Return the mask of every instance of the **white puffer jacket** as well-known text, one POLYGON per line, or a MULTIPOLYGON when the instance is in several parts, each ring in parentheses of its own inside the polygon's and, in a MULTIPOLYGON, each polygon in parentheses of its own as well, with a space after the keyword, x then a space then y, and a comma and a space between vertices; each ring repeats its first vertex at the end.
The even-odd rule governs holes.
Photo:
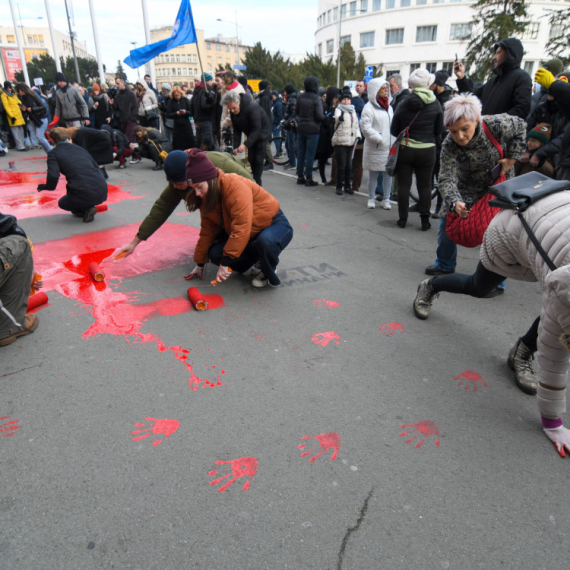
POLYGON ((139 115, 145 116, 147 112, 158 109, 158 103, 156 95, 149 87, 143 96, 142 100, 139 106, 139 115))
POLYGON ((393 108, 389 105, 387 111, 376 102, 377 93, 383 85, 388 85, 388 100, 391 101, 389 84, 385 78, 376 78, 369 82, 368 87, 368 96, 369 100, 362 111, 360 127, 365 139, 363 151, 363 168, 372 171, 385 171, 389 150, 395 139, 390 133, 390 128, 393 115, 393 108))
POLYGON ((335 123, 334 128, 334 133, 332 137, 332 146, 354 146, 357 139, 361 136, 358 118, 355 109, 353 105, 345 105, 341 104, 335 109, 334 116, 335 123))
POLYGON ((539 281, 542 289, 542 303, 538 336, 538 403, 540 415, 547 418, 558 419, 566 410, 566 386, 570 360, 569 344, 570 322, 570 191, 563 191, 545 197, 529 208, 523 215, 543 248, 558 269, 552 272, 530 240, 517 215, 510 210, 503 210, 492 220, 485 234, 480 253, 481 262, 489 270, 509 278, 526 281, 539 281))

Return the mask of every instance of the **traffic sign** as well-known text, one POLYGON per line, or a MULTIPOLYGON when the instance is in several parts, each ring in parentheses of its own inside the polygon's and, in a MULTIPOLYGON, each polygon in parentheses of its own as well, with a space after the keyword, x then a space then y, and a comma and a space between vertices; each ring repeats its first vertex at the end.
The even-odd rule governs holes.
POLYGON ((367 66, 365 70, 365 77, 367 77, 372 78, 374 70, 373 66, 367 66))
POLYGON ((364 82, 367 83, 371 81, 374 78, 370 76, 366 76, 365 78, 364 76, 364 82))
POLYGON ((233 69, 238 70, 246 70, 246 65, 242 64, 234 64, 233 67, 233 69))

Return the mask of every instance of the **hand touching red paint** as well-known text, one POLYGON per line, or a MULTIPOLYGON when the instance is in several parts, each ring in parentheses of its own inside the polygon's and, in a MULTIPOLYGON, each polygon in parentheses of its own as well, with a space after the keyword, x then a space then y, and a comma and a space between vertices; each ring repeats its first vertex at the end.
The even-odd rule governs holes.
MULTIPOLYGON (((337 459, 337 455, 341 446, 341 440, 339 435, 333 431, 315 436, 304 436, 300 439, 305 440, 316 439, 320 447, 320 452, 309 458, 309 461, 313 463, 325 452, 331 449, 333 450, 331 458, 333 461, 337 459)), ((305 457, 310 455, 319 449, 316 446, 308 451, 301 453, 301 457, 305 457)), ((307 446, 304 444, 298 446, 299 449, 305 449, 307 446)))
MULTIPOLYGON (((251 481, 254 477, 257 471, 258 463, 256 459, 252 457, 243 457, 238 459, 230 461, 216 461, 214 465, 223 465, 227 464, 230 466, 232 473, 229 473, 210 482, 211 486, 216 485, 231 476, 231 479, 218 489, 219 492, 223 492, 233 484, 237 480, 244 476, 248 478, 243 487, 243 491, 247 491, 249 489, 251 481)), ((208 474, 212 476, 218 474, 218 470, 211 470, 208 474)), ((225 471, 230 470, 226 466, 225 471)))
POLYGON ((382 332, 382 334, 386 334, 389 336, 393 336, 398 330, 402 334, 404 334, 404 326, 400 323, 395 322, 393 323, 385 324, 378 326, 378 330, 382 332))
POLYGON ((322 333, 318 333, 313 336, 311 340, 316 344, 324 347, 328 345, 332 341, 334 340, 335 344, 339 344, 340 342, 338 339, 340 338, 338 334, 333 331, 330 331, 322 333))
POLYGON ((484 387, 488 386, 483 377, 475 372, 470 370, 466 370, 455 378, 454 380, 460 388, 465 382, 464 388, 467 392, 472 386, 474 393, 478 391, 478 386, 477 382, 481 382, 484 387))
MULTIPOLYGON (((162 434, 167 438, 171 435, 176 432, 179 427, 179 421, 171 419, 159 419, 147 417, 146 416, 145 421, 156 423, 150 423, 148 427, 142 423, 135 424, 134 427, 147 428, 133 431, 130 433, 133 435, 144 433, 144 435, 133 438, 133 441, 137 441, 148 437, 152 435, 157 435, 162 434), (152 432, 150 433, 145 433, 146 432, 152 432)), ((161 443, 162 439, 155 440, 152 445, 155 446, 161 443)))
POLYGON ((561 425, 559 428, 553 429, 544 430, 546 436, 552 441, 561 457, 566 457, 565 450, 570 454, 570 430, 561 425))
MULTIPOLYGON (((433 421, 425 420, 427 421, 421 421, 414 424, 406 424, 399 426, 402 428, 412 428, 407 431, 398 434, 403 437, 409 435, 414 436, 407 440, 406 443, 412 443, 418 438, 420 438, 414 447, 418 448, 422 447, 425 439, 434 435, 438 436, 441 434, 433 421)), ((439 448, 440 443, 439 439, 436 436, 435 445, 439 448)))
POLYGON ((184 276, 185 281, 186 280, 190 280, 197 276, 198 277, 202 280, 204 280, 204 274, 203 276, 204 269, 203 267, 196 265, 196 267, 188 274, 184 276))
MULTIPOLYGON (((14 431, 20 428, 18 424, 19 420, 12 420, 4 423, 0 423, 0 437, 14 437, 14 431)), ((7 420, 11 416, 0 417, 0 422, 7 420)))

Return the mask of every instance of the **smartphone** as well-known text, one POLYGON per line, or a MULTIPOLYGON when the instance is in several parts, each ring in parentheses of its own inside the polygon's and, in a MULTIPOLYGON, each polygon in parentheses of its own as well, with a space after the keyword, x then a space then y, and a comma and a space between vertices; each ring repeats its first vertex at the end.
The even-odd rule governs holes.
POLYGON ((458 56, 456 52, 455 57, 455 62, 458 62, 458 56))
POLYGON ((490 173, 493 183, 499 178, 501 174, 502 166, 501 164, 497 164, 496 166, 491 169, 490 173))

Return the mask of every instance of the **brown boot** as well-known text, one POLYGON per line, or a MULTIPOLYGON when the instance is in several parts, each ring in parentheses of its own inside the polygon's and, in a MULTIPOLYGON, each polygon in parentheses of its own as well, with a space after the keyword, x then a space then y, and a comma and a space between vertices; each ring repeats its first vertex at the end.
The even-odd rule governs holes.
POLYGON ((28 314, 25 318, 25 324, 20 330, 13 334, 0 340, 0 346, 5 346, 11 344, 16 341, 17 338, 23 336, 30 334, 36 330, 38 326, 39 322, 38 317, 34 314, 28 314))

